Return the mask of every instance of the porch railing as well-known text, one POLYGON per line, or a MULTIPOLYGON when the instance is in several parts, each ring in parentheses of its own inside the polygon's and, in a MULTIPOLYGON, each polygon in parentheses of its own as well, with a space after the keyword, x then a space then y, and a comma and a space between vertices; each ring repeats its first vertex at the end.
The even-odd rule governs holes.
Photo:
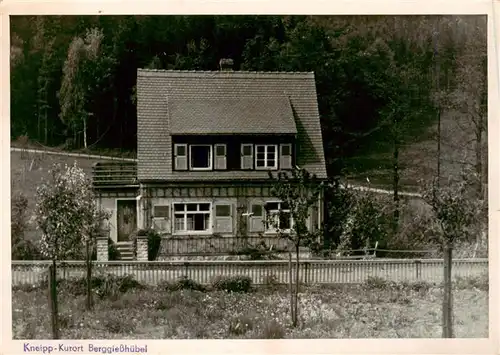
POLYGON ((132 185, 137 184, 137 162, 132 162, 124 161, 122 162, 98 162, 93 165, 92 170, 93 186, 120 185, 132 185))
POLYGON ((219 235, 203 236, 189 235, 191 236, 170 236, 162 238, 160 253, 164 256, 172 255, 173 256, 201 256, 224 255, 238 255, 247 254, 253 250, 257 250, 263 254, 268 253, 287 252, 287 241, 273 236, 223 236, 219 235))

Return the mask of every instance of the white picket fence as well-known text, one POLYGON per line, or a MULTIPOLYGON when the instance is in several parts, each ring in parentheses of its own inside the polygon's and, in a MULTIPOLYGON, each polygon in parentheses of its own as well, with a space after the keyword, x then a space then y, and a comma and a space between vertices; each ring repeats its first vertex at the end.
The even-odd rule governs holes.
MULTIPOLYGON (((251 277, 254 284, 265 284, 271 282, 285 284, 289 281, 288 261, 280 260, 270 260, 266 261, 153 261, 149 262, 129 261, 93 261, 94 273, 110 273, 118 276, 131 275, 139 282, 145 284, 156 284, 163 281, 172 281, 182 276, 187 277, 203 284, 208 284, 216 276, 242 275, 251 277)), ((372 276, 395 282, 406 281, 410 282, 421 281, 440 283, 443 279, 443 261, 438 259, 423 259, 419 260, 405 259, 397 259, 381 260, 374 259, 370 260, 305 260, 299 262, 300 278, 302 283, 309 284, 362 283, 372 276)), ((50 261, 12 261, 12 285, 35 284, 41 281, 46 277, 50 261)), ((453 278, 462 277, 478 277, 488 273, 488 259, 457 259, 453 260, 452 273, 453 278)), ((85 261, 67 261, 58 263, 58 278, 70 278, 85 277, 85 261)))

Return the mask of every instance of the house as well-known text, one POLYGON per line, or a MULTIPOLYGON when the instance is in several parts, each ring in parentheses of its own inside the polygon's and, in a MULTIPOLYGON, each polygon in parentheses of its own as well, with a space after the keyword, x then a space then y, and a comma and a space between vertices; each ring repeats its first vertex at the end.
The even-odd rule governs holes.
MULTIPOLYGON (((260 235, 271 240, 275 234, 271 227, 267 228, 265 214, 287 207, 271 196, 268 171, 278 172, 300 166, 322 179, 327 177, 314 76, 313 72, 248 72, 230 70, 231 60, 221 60, 221 71, 183 71, 138 69, 137 77, 137 163, 101 163, 94 169, 94 183, 101 206, 113 213, 110 222, 110 237, 120 245, 126 245, 130 234, 139 229, 155 228, 163 237, 161 251, 162 256, 235 247, 238 237, 254 238, 260 235)), ((314 228, 323 220, 323 208, 321 203, 311 214, 309 227, 314 228)), ((279 228, 288 229, 291 222, 282 220, 279 228)))

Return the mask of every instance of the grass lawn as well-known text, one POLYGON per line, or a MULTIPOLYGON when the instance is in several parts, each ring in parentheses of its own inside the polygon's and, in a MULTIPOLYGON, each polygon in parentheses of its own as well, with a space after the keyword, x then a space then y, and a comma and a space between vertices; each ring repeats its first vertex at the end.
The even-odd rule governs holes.
MULTIPOLYGON (((205 292, 188 290, 170 291, 160 288, 131 289, 123 293, 115 292, 102 299, 95 297, 95 309, 90 312, 85 310, 85 296, 72 293, 63 287, 59 294, 61 334, 62 339, 184 339, 207 338, 223 339, 234 338, 266 339, 289 338, 441 338, 441 314, 442 288, 428 284, 399 284, 372 281, 364 284, 322 287, 309 287, 302 289, 300 296, 300 325, 295 330, 289 326, 289 303, 286 289, 280 288, 262 287, 248 293, 227 293, 223 291, 209 291, 205 292)), ((479 338, 488 337, 488 294, 486 281, 463 280, 455 285, 454 295, 455 337, 479 338)), ((46 291, 38 289, 28 290, 13 290, 12 306, 13 312, 13 339, 50 339, 50 319, 46 291)))

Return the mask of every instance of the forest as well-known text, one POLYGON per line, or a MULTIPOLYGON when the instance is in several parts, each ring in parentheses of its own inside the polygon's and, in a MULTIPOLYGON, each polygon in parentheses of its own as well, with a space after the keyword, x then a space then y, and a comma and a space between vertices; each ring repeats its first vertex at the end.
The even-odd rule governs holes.
MULTIPOLYGON (((457 136, 439 121, 451 115, 471 137, 470 143, 458 142, 470 146, 469 163, 482 173, 486 165, 487 83, 486 16, 234 16, 11 16, 11 137, 13 141, 23 137, 47 146, 69 149, 116 149, 133 152, 136 148, 136 128, 135 85, 137 68, 189 70, 217 70, 220 58, 233 58, 235 70, 260 71, 311 71, 315 73, 325 152, 330 176, 366 171, 386 163, 381 160, 368 158, 373 153, 387 154, 387 169, 405 168, 398 162, 404 149, 421 141, 434 142, 444 161, 456 159, 440 152, 441 136, 457 136)), ((435 153, 430 153, 419 160, 436 160, 435 153)))

